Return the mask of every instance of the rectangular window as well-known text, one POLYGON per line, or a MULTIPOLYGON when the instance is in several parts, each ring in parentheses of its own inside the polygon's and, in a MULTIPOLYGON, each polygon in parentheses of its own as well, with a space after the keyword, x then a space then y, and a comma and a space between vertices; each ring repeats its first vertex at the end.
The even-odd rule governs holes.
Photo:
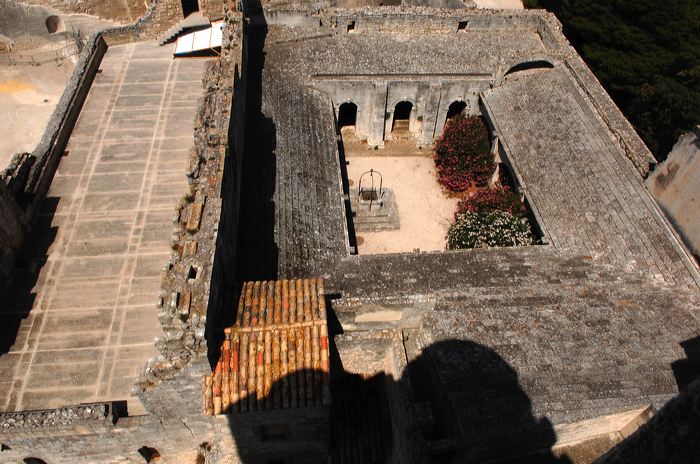
POLYGON ((354 32, 355 26, 355 21, 350 21, 347 26, 347 32, 349 33, 354 32))
POLYGON ((461 21, 459 22, 458 23, 458 31, 466 31, 467 25, 468 25, 468 21, 461 21))

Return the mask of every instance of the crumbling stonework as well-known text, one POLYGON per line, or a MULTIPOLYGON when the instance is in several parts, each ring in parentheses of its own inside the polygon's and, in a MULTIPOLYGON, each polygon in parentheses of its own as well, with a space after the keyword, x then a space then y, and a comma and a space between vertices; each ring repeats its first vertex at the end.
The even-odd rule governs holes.
MULTIPOLYGON (((150 361, 139 383, 141 389, 149 389, 162 380, 170 378, 194 358, 206 351, 205 334, 208 319, 221 317, 218 313, 219 299, 232 294, 221 286, 232 280, 231 269, 226 269, 228 260, 217 259, 216 253, 230 254, 231 245, 218 246, 224 238, 235 241, 236 235, 219 237, 219 231, 235 230, 235 227, 221 228, 220 221, 235 221, 236 217, 226 218, 237 211, 235 191, 238 181, 234 164, 241 162, 235 155, 235 147, 229 146, 229 121, 234 107, 232 82, 241 82, 235 73, 241 61, 240 48, 230 39, 235 39, 235 33, 226 32, 227 43, 222 59, 209 62, 204 79, 205 92, 200 101, 195 123, 195 144, 191 152, 186 172, 190 188, 175 207, 171 245, 172 251, 171 260, 164 266, 162 287, 158 301, 159 318, 165 334, 155 342, 160 356, 150 361), (226 198, 221 194, 227 191, 234 194, 226 198)), ((240 26, 240 20, 235 11, 227 7, 227 31, 240 26)))
POLYGON ((73 425, 82 423, 85 421, 99 421, 112 420, 109 416, 109 408, 107 404, 96 404, 90 405, 85 404, 75 407, 66 407, 53 410, 13 413, 6 413, 0 414, 0 430, 5 431, 9 429, 16 429, 73 425))

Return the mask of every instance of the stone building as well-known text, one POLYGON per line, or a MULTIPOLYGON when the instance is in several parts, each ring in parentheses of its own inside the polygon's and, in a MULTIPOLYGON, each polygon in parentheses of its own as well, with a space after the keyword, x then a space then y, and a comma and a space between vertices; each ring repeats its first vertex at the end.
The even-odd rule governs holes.
MULTIPOLYGON (((644 186, 643 179, 656 162, 568 41, 555 17, 543 11, 477 11, 470 2, 403 2, 394 6, 343 5, 332 2, 197 2, 202 15, 225 20, 222 49, 205 58, 172 58, 174 44, 157 45, 163 34, 175 31, 194 3, 155 1, 144 17, 131 25, 99 32, 88 43, 43 147, 4 175, 7 201, 15 201, 33 226, 10 279, 3 283, 0 441, 2 462, 348 463, 537 462, 614 462, 620 456, 635 456, 648 433, 664 429, 664 420, 697 395, 691 381, 700 371, 694 358, 700 306, 699 268, 644 186), (541 240, 535 246, 457 251, 358 254, 342 126, 353 127, 355 146, 378 157, 405 143, 427 154, 449 118, 459 114, 482 115, 488 123, 494 154, 529 206, 541 240), (687 387, 687 391, 627 442, 623 441, 687 387)), ((678 446, 690 446, 693 434, 684 434, 678 446)))

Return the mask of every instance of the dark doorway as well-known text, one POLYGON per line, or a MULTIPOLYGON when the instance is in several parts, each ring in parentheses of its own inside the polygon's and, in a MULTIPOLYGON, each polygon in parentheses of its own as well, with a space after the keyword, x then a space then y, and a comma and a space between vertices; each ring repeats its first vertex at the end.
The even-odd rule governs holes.
POLYGON ((348 126, 356 126, 357 106, 351 102, 347 102, 340 105, 338 112, 338 129, 348 126))
POLYGON ((448 121, 463 114, 466 108, 466 102, 462 101, 456 101, 449 105, 446 119, 448 121))
POLYGON ((412 109, 413 109, 413 103, 406 101, 402 101, 397 103, 394 110, 394 119, 392 127, 392 131, 399 130, 403 130, 408 131, 409 127, 409 121, 412 109))
POLYGON ((53 34, 57 32, 61 32, 65 30, 65 27, 60 17, 56 15, 51 15, 46 20, 46 27, 49 34, 53 34))
POLYGON ((191 14, 199 11, 199 7, 198 0, 182 0, 182 4, 183 14, 184 17, 188 17, 191 14))

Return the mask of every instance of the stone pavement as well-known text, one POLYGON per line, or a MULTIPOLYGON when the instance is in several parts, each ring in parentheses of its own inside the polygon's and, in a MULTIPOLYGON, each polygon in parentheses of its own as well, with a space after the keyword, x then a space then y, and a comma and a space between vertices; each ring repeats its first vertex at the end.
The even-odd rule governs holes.
POLYGON ((52 184, 34 230, 38 236, 33 238, 24 273, 11 283, 0 305, 0 322, 5 333, 14 323, 19 326, 14 344, 0 358, 0 409, 7 411, 40 409, 93 401, 128 399, 134 380, 149 357, 155 354, 153 338, 161 333, 155 305, 160 287, 160 271, 168 258, 173 207, 187 188, 184 169, 188 151, 193 143, 193 122, 206 60, 172 60, 173 47, 160 47, 150 42, 111 47, 107 52, 52 184))

